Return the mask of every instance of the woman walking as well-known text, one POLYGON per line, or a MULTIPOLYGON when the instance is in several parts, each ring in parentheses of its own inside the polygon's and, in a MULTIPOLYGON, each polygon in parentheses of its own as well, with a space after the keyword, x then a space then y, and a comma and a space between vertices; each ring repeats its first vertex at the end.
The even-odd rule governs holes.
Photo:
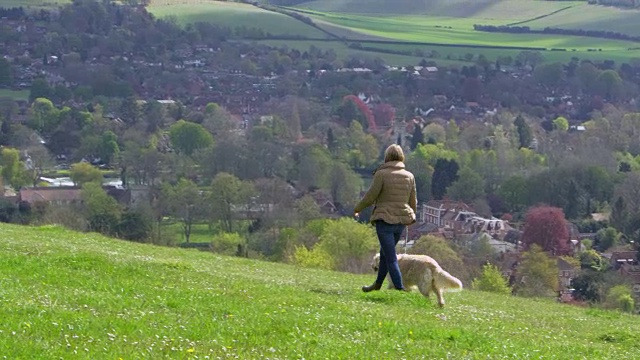
POLYGON ((415 223, 417 210, 416 187, 414 175, 405 169, 403 149, 399 146, 394 144, 389 146, 384 152, 384 163, 374 173, 373 181, 369 189, 361 201, 355 206, 354 213, 356 217, 365 208, 374 205, 371 221, 375 226, 380 246, 380 264, 375 282, 371 285, 362 287, 362 291, 367 292, 380 289, 388 273, 396 290, 404 290, 401 273, 398 265, 396 253, 396 245, 407 225, 415 223))

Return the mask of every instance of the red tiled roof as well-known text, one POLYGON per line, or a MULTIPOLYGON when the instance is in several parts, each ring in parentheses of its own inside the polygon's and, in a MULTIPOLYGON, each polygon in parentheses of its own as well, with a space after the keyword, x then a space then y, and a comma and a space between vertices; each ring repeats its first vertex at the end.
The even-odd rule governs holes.
POLYGON ((38 187, 34 188, 29 188, 21 189, 19 197, 20 197, 21 201, 25 201, 29 203, 40 202, 50 202, 61 201, 65 202, 78 201, 81 199, 81 189, 77 187, 38 187))

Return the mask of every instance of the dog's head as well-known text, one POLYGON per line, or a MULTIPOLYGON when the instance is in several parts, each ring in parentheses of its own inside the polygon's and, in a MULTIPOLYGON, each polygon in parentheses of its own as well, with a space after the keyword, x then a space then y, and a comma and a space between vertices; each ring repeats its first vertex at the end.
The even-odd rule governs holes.
POLYGON ((373 270, 377 272, 379 268, 380 256, 380 255, 378 252, 373 258, 371 265, 373 269, 373 270))

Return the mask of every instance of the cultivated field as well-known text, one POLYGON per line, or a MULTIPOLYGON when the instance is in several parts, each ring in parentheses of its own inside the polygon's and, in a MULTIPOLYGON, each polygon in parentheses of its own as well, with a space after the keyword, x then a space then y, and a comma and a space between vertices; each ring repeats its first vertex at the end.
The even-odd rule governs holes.
POLYGON ((62 358, 85 359, 202 359, 229 358, 252 359, 366 359, 377 358, 400 359, 632 359, 640 352, 638 317, 621 313, 560 305, 553 300, 527 299, 466 290, 447 294, 447 307, 439 310, 434 299, 427 300, 417 293, 408 294, 385 290, 364 295, 358 287, 370 282, 375 274, 359 275, 297 268, 293 266, 172 248, 165 248, 110 239, 96 234, 75 233, 55 226, 37 228, 0 224, 0 357, 11 359, 47 359, 62 358))
POLYGON ((0 98, 6 97, 11 98, 17 100, 28 100, 30 94, 30 90, 16 90, 0 89, 0 98))
POLYGON ((72 1, 70 0, 0 0, 0 7, 8 8, 15 7, 20 7, 20 6, 28 8, 33 7, 39 8, 56 6, 60 4, 69 3, 72 1))
POLYGON ((389 14, 404 15, 423 15, 449 17, 506 20, 510 21, 530 19, 581 3, 577 1, 548 1, 526 0, 316 0, 297 5, 297 7, 324 12, 360 14, 368 14, 385 15, 389 14))
POLYGON ((283 14, 264 10, 251 5, 231 2, 187 0, 189 1, 161 1, 153 2, 147 9, 157 17, 174 17, 180 24, 192 23, 200 21, 215 23, 219 26, 257 28, 273 35, 293 35, 310 38, 325 38, 326 34, 310 26, 283 14))
POLYGON ((622 33, 636 36, 640 36, 640 10, 621 9, 619 8, 582 4, 570 8, 562 12, 539 19, 521 24, 535 28, 553 27, 571 29, 598 30, 604 30, 622 33))

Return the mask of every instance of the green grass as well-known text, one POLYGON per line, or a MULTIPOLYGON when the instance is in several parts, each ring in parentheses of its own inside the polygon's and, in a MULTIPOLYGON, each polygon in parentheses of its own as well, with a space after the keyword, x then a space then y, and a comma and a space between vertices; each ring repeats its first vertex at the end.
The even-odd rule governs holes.
POLYGON ((311 38, 325 38, 326 34, 319 30, 283 14, 268 11, 246 4, 230 2, 189 0, 178 2, 179 1, 153 2, 147 9, 158 18, 170 16, 175 17, 180 24, 194 23, 199 21, 212 23, 221 26, 233 28, 237 27, 258 28, 273 35, 296 35, 311 38))
POLYGON ((133 359, 138 358, 161 359, 221 358, 390 359, 593 359, 634 358, 640 351, 638 317, 614 312, 565 306, 549 300, 532 300, 471 291, 447 294, 447 308, 440 309, 417 293, 405 294, 389 291, 363 294, 358 287, 373 280, 373 274, 359 275, 296 268, 292 266, 217 255, 191 250, 158 247, 110 239, 94 234, 75 233, 56 227, 31 228, 0 224, 0 347, 0 355, 10 359, 133 359))
POLYGON ((361 14, 387 14, 412 15, 417 14, 435 16, 484 18, 501 20, 528 19, 543 15, 563 8, 582 3, 575 1, 543 1, 521 0, 504 0, 500 1, 492 0, 317 0, 299 4, 301 8, 326 12, 361 14))
POLYGON ((604 30, 622 33, 636 36, 640 36, 640 28, 637 23, 640 19, 640 10, 623 9, 612 7, 598 6, 583 4, 571 8, 565 11, 540 19, 520 24, 536 28, 552 27, 570 29, 599 30, 604 30))
POLYGON ((15 100, 28 100, 30 95, 30 91, 28 90, 16 90, 0 89, 0 98, 5 97, 11 98, 15 100))
POLYGON ((0 0, 0 7, 6 8, 17 7, 34 7, 39 8, 54 7, 63 4, 70 3, 72 0, 0 0))

